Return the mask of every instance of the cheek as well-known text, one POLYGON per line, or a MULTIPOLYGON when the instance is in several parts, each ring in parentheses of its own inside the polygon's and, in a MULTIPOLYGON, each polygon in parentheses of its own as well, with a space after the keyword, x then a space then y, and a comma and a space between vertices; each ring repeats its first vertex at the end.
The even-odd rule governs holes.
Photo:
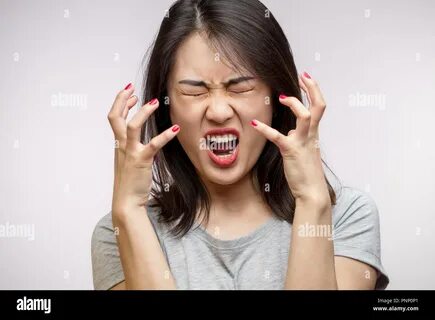
POLYGON ((240 109, 239 113, 241 120, 244 124, 246 135, 244 145, 245 150, 249 150, 250 160, 255 161, 257 155, 259 155, 263 149, 267 141, 266 138, 251 127, 250 122, 253 118, 259 120, 268 125, 272 124, 273 108, 270 97, 267 92, 256 93, 255 97, 253 97, 245 102, 247 103, 240 109))
POLYGON ((244 101, 239 101, 238 105, 240 106, 237 111, 241 119, 245 124, 249 124, 252 119, 257 119, 269 125, 271 124, 272 120, 273 108, 271 102, 270 96, 265 93, 258 93, 254 96, 250 97, 244 101))
POLYGON ((190 106, 185 105, 180 101, 174 101, 171 103, 169 112, 172 124, 176 124, 180 125, 181 129, 180 133, 177 136, 178 139, 183 148, 190 157, 194 155, 199 147, 199 138, 201 118, 201 114, 194 108, 190 106))
POLYGON ((170 102, 169 111, 170 116, 172 124, 176 124, 187 126, 199 126, 200 120, 202 116, 201 108, 193 103, 176 95, 170 95, 170 99, 171 103, 170 102))

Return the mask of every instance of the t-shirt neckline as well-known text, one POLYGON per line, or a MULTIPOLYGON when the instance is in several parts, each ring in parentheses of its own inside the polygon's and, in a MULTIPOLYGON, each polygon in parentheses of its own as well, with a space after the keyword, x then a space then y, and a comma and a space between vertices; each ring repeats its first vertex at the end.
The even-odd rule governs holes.
POLYGON ((262 238, 272 231, 280 222, 281 220, 274 215, 254 230, 249 233, 248 234, 234 239, 228 240, 219 239, 210 234, 204 227, 197 222, 194 225, 192 229, 192 234, 199 237, 207 242, 216 248, 221 249, 236 249, 249 244, 249 243, 254 242, 262 238))

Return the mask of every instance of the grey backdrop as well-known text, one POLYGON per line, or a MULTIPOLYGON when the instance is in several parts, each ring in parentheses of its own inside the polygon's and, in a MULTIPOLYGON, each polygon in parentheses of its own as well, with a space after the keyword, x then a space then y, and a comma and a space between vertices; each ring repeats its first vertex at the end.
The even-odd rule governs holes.
MULTIPOLYGON (((160 1, 30 1, 0 0, 0 144, 1 148, 0 167, 0 289, 92 289, 90 250, 91 233, 98 219, 110 211, 113 173, 113 138, 106 116, 116 92, 131 81, 137 84, 141 76, 141 60, 172 0, 160 1)), ((377 202, 381 217, 383 263, 391 278, 389 289, 435 289, 435 220, 433 204, 435 193, 435 155, 433 139, 435 112, 435 3, 431 1, 312 1, 263 1, 274 14, 289 38, 299 71, 307 71, 320 82, 328 105, 321 131, 323 153, 327 162, 344 183, 369 192, 377 202)))

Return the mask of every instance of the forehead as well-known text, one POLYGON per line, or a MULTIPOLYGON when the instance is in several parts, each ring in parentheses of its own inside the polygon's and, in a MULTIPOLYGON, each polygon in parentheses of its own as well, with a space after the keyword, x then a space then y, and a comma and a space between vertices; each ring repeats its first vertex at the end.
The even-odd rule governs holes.
POLYGON ((186 39, 177 50, 175 57, 175 63, 171 72, 171 78, 176 81, 180 80, 182 78, 188 78, 204 80, 214 83, 218 83, 224 80, 240 73, 235 70, 227 63, 225 61, 221 54, 212 46, 210 42, 205 36, 195 32, 186 39))

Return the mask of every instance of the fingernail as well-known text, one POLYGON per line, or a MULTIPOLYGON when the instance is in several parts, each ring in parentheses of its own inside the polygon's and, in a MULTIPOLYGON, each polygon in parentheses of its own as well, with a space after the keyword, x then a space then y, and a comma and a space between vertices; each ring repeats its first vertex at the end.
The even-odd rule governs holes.
POLYGON ((180 129, 181 128, 177 125, 175 125, 172 127, 172 131, 175 132, 179 131, 180 129))
POLYGON ((128 90, 132 85, 130 82, 124 89, 124 90, 128 90))
POLYGON ((309 79, 311 79, 311 77, 306 71, 305 73, 304 71, 303 76, 309 79))
POLYGON ((250 122, 252 126, 257 126, 258 124, 256 120, 251 120, 251 122, 250 122))
POLYGON ((149 103, 151 105, 153 105, 157 103, 158 99, 157 98, 153 98, 149 103))
POLYGON ((288 98, 287 97, 287 96, 283 94, 280 94, 279 98, 282 99, 288 98))

